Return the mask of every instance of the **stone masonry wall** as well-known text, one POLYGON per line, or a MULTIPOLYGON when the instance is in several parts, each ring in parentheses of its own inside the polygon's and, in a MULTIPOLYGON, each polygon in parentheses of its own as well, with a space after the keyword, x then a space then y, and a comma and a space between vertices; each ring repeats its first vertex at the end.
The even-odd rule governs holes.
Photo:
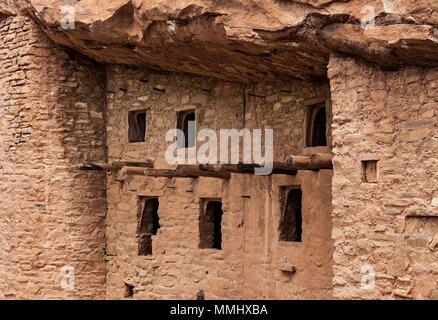
MULTIPOLYGON (((332 252, 330 215, 331 211, 331 169, 317 172, 300 172, 295 176, 275 175, 271 177, 257 177, 233 174, 230 180, 210 178, 157 178, 141 176, 121 177, 116 173, 108 174, 107 187, 108 206, 106 244, 108 266, 107 285, 107 298, 162 299, 195 299, 198 292, 204 291, 206 299, 228 299, 251 298, 257 299, 330 298, 332 274, 331 257, 332 252), (290 186, 301 186, 303 193, 303 243, 288 243, 278 241, 281 189, 290 186), (222 224, 222 250, 198 248, 199 238, 199 218, 205 200, 221 199, 223 211, 222 224), (158 213, 160 226, 157 235, 152 236, 152 255, 139 257, 137 234, 140 202, 139 197, 159 197, 158 213), (297 266, 296 274, 281 270, 288 264, 297 266)), ((164 138, 166 131, 176 127, 178 110, 195 109, 198 130, 204 128, 214 129, 274 128, 274 160, 284 160, 289 154, 301 154, 305 149, 302 135, 304 123, 304 100, 327 92, 328 85, 300 81, 261 83, 246 86, 210 78, 178 74, 158 73, 110 65, 107 69, 107 133, 108 161, 139 161, 154 160, 156 168, 170 168, 164 158, 164 153, 169 144, 164 138), (147 109, 146 142, 128 143, 128 111, 147 109)))
POLYGON ((106 210, 105 183, 105 174, 101 172, 75 170, 78 164, 89 161, 106 161, 105 149, 104 96, 105 72, 87 59, 73 55, 50 42, 29 17, 18 15, 0 18, 0 253, 0 299, 104 298, 105 288, 104 233, 104 222, 106 210), (63 265, 74 267, 75 277, 75 290, 64 290, 61 286, 63 265))
POLYGON ((334 55, 330 60, 329 68, 333 113, 333 151, 335 155, 333 185, 333 238, 335 242, 334 263, 334 297, 347 299, 354 298, 392 299, 396 298, 433 299, 438 298, 438 142, 438 69, 406 67, 396 71, 383 71, 357 60, 334 55), (362 162, 368 160, 377 160, 377 183, 364 182, 362 162), (361 278, 370 276, 370 267, 374 269, 376 286, 361 290, 361 278))

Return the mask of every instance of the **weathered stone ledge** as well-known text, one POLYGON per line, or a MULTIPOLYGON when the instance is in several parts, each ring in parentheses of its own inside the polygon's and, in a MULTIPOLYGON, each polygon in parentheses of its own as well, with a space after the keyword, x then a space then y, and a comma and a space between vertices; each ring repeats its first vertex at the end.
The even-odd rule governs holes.
POLYGON ((309 79, 326 77, 327 63, 331 52, 357 56, 385 68, 396 68, 405 65, 438 66, 438 4, 425 0, 417 1, 413 4, 407 0, 400 0, 398 6, 391 5, 384 1, 376 1, 374 5, 375 24, 373 28, 362 29, 361 22, 367 14, 363 9, 370 2, 365 0, 345 1, 277 1, 273 0, 255 1, 244 0, 219 2, 203 0, 193 1, 183 1, 177 4, 163 1, 123 0, 112 1, 82 0, 74 5, 75 29, 62 29, 61 24, 66 15, 60 9, 65 5, 71 5, 70 1, 38 0, 21 1, 21 6, 39 21, 50 38, 60 44, 74 49, 103 63, 142 66, 160 70, 178 71, 210 76, 232 81, 249 82, 264 79, 292 78, 309 79))

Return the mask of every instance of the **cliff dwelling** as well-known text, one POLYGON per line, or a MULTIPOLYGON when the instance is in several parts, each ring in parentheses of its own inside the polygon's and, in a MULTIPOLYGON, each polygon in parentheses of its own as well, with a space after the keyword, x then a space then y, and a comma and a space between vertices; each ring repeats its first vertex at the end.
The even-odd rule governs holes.
POLYGON ((165 1, 121 0, 2 0, 0 7, 0 263, 0 299, 226 299, 438 299, 438 3, 432 0, 398 1, 362 0, 165 1))

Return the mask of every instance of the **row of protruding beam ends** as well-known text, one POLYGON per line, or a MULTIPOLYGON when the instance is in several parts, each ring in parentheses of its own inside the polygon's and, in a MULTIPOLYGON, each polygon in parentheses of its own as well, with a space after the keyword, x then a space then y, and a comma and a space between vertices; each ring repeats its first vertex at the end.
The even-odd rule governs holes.
MULTIPOLYGON (((118 171, 120 177, 135 175, 158 177, 201 177, 199 176, 225 179, 229 179, 232 173, 239 174, 255 174, 255 169, 263 167, 258 164, 248 164, 244 163, 232 164, 210 164, 188 165, 179 165, 172 169, 155 169, 153 161, 141 162, 123 162, 119 161, 110 163, 95 163, 83 164, 79 166, 79 170, 95 170, 118 171)), ((333 155, 328 153, 317 153, 312 155, 290 156, 285 162, 273 162, 272 170, 271 174, 278 174, 295 175, 298 170, 308 170, 333 169, 332 161, 333 155)))

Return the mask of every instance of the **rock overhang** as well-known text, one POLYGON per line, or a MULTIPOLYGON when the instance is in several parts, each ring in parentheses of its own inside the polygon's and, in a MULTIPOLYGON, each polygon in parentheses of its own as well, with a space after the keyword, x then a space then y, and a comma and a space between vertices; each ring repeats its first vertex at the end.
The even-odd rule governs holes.
POLYGON ((367 61, 385 68, 395 69, 404 65, 438 66, 438 4, 430 0, 385 0, 381 1, 359 0, 294 0, 225 0, 221 1, 205 0, 164 1, 128 0, 105 1, 101 0, 22 0, 20 5, 38 20, 49 37, 58 44, 71 48, 88 56, 101 63, 140 66, 158 70, 177 71, 209 76, 231 81, 248 82, 270 79, 282 79, 295 78, 307 80, 326 78, 328 61, 331 52, 361 57, 367 61), (74 12, 74 28, 63 28, 60 23, 66 19, 65 5, 74 12))

